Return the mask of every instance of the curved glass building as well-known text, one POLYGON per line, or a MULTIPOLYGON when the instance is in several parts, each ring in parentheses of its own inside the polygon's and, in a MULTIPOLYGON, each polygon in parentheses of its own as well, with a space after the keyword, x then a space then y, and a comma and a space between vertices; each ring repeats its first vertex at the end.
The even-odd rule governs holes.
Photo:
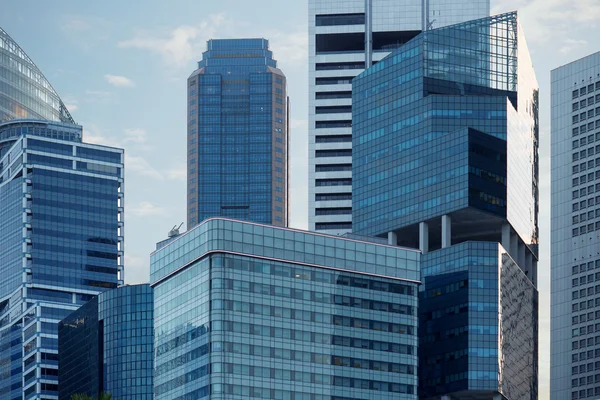
POLYGON ((95 396, 102 392, 112 393, 114 399, 149 400, 153 399, 153 290, 148 284, 121 287, 102 293, 69 315, 59 323, 60 383, 59 399, 70 399, 71 395, 79 393, 95 396))
POLYGON ((36 65, 11 37, 0 27, 0 122, 9 120, 27 118, 74 123, 73 119, 57 93, 36 65))

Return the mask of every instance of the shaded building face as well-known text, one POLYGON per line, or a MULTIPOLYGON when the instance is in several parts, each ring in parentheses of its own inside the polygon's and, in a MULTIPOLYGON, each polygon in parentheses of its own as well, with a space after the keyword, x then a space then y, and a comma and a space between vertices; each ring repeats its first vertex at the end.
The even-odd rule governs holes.
POLYGON ((439 399, 443 394, 458 399, 491 399, 494 393, 500 393, 508 399, 537 399, 538 387, 538 293, 536 288, 517 264, 498 243, 473 241, 459 244, 423 255, 421 264, 423 284, 419 293, 420 306, 419 330, 420 342, 419 365, 420 399, 439 399))
POLYGON ((278 69, 266 39, 232 39, 228 40, 210 40, 196 71, 188 79, 187 97, 188 101, 188 226, 192 227, 208 217, 222 216, 282 226, 288 225, 288 140, 289 107, 285 75, 278 69))
POLYGON ((457 398, 488 398, 500 394, 510 399, 537 398, 537 319, 538 165, 538 87, 516 13, 509 13, 423 32, 353 80, 353 229, 355 233, 387 237, 390 243, 420 248, 422 252, 420 299, 420 398, 433 399, 445 395, 457 398))
POLYGON ((234 397, 252 398, 336 400, 350 398, 374 398, 417 399, 417 298, 418 252, 395 247, 230 220, 209 219, 151 255, 151 277, 155 293, 155 399, 194 398, 224 399, 234 397))
POLYGON ((73 394, 86 394, 94 397, 103 392, 112 394, 113 398, 122 399, 149 400, 153 398, 153 292, 149 285, 135 285, 122 287, 99 295, 69 315, 59 323, 59 372, 60 386, 59 399, 69 400, 73 394))
POLYGON ((0 359, 5 369, 0 376, 0 397, 10 399, 34 397, 43 393, 54 396, 58 395, 58 345, 57 322, 96 294, 123 283, 123 150, 81 143, 81 127, 75 124, 33 120, 15 120, 0 124, 0 200, 3 206, 0 254, 2 261, 2 281, 0 285, 0 359))

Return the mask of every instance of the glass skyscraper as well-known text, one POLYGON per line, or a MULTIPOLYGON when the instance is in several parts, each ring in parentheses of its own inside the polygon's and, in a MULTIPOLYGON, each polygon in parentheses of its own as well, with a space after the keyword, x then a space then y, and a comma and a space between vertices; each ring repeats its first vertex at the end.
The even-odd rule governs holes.
POLYGON ((94 397, 103 392, 110 393, 116 400, 153 400, 153 394, 153 292, 149 285, 124 286, 100 294, 59 322, 59 378, 60 382, 59 399, 70 400, 73 394, 86 394, 94 397))
POLYGON ((58 394, 58 321, 96 294, 123 283, 123 150, 81 143, 81 126, 67 123, 33 120, 14 120, 0 124, 0 199, 1 209, 0 253, 2 280, 0 284, 0 399, 55 399, 58 394))
POLYGON ((12 38, 0 27, 0 122, 15 119, 24 118, 48 120, 74 123, 66 107, 48 81, 34 63, 12 38))
POLYGON ((555 69, 551 74, 551 172, 551 372, 550 387, 552 400, 567 399, 596 399, 600 397, 600 317, 600 93, 600 51, 555 69))
POLYGON ((237 399, 260 398, 289 400, 417 399, 417 301, 420 252, 395 246, 227 219, 217 218, 207 220, 160 248, 151 255, 151 281, 155 297, 155 399, 237 399))
POLYGON ((389 243, 421 249, 420 324, 420 399, 437 399, 445 395, 458 399, 489 398, 500 395, 512 400, 537 398, 538 294, 536 290, 538 223, 538 86, 516 13, 509 13, 422 32, 353 80, 352 129, 353 233, 385 237, 389 243))
POLYGON ((207 47, 198 66, 188 79, 187 97, 188 105, 187 207, 188 229, 210 217, 221 216, 287 227, 288 217, 289 100, 287 96, 286 79, 269 49, 268 41, 264 39, 236 39, 216 40, 208 40, 207 47))
POLYGON ((33 62, 6 32, 0 29, 0 205, 0 269, 2 280, 0 284, 0 398, 9 400, 56 399, 58 395, 58 321, 98 293, 123 284, 123 150, 82 143, 82 126, 76 125, 57 93, 33 62))
POLYGON ((352 230, 353 149, 352 79, 367 68, 376 63, 423 31, 489 16, 491 0, 309 0, 309 218, 309 230, 332 234, 342 234, 352 230))

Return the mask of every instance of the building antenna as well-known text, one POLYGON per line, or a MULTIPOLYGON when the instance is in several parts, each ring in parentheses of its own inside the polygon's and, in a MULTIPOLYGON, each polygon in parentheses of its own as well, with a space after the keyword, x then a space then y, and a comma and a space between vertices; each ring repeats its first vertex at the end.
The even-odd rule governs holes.
POLYGON ((180 234, 179 230, 183 224, 183 221, 179 226, 175 225, 173 227, 169 232, 168 235, 169 238, 175 237, 179 235, 180 234))

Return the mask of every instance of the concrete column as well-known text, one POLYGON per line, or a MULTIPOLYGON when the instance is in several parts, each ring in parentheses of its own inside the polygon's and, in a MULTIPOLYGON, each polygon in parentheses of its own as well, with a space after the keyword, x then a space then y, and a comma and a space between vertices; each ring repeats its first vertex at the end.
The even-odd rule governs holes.
POLYGON ((372 0, 365 0, 365 67, 369 69, 372 65, 372 56, 373 52, 372 48, 373 46, 372 31, 372 0))
POLYGON ((533 256, 531 252, 527 250, 525 256, 525 262, 524 269, 529 272, 530 279, 533 271, 533 256))
POLYGON ((511 239, 511 228, 509 224, 503 224, 502 227, 502 234, 501 243, 505 250, 510 253, 511 239))
POLYGON ((425 222, 421 222, 419 225, 419 247, 420 251, 424 254, 428 253, 429 243, 429 237, 428 224, 425 222))
POLYGON ((518 263, 518 254, 517 256, 518 250, 518 244, 519 238, 517 234, 511 232, 510 238, 511 238, 510 242, 510 246, 509 253, 514 260, 518 263))
POLYGON ((394 232, 390 231, 389 233, 388 231, 388 244, 391 245, 396 246, 397 244, 397 234, 394 232))
POLYGON ((448 215, 443 215, 442 218, 442 230, 441 234, 442 248, 446 248, 451 246, 451 217, 448 215))
POLYGON ((518 242, 518 249, 517 262, 521 268, 525 268, 526 257, 525 253, 526 253, 525 245, 520 239, 518 242))

